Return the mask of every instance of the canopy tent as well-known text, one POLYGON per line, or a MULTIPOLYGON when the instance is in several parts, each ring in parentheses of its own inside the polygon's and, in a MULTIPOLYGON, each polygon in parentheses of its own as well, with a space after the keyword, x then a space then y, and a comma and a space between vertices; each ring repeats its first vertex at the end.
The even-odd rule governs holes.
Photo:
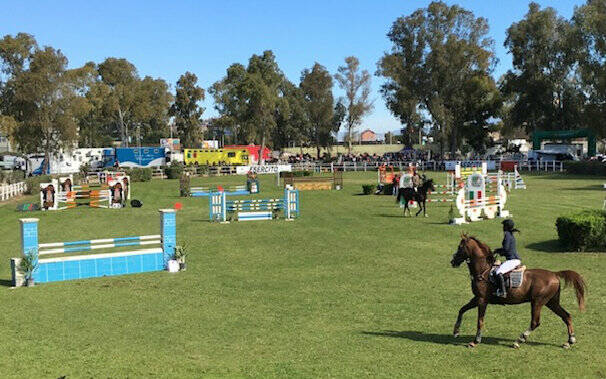
POLYGON ((591 157, 596 155, 596 138, 594 132, 589 129, 582 129, 578 130, 549 131, 537 131, 533 132, 533 150, 541 150, 541 142, 544 140, 567 140, 579 138, 586 138, 588 145, 588 156, 591 157))

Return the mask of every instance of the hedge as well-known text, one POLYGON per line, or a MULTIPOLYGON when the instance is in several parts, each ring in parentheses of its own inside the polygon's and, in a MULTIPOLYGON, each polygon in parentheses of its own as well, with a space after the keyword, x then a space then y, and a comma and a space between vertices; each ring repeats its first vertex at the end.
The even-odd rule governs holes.
POLYGON ((589 210, 566 216, 559 217, 556 221, 556 226, 560 243, 565 248, 570 251, 604 251, 606 248, 606 212, 599 210, 589 210))
POLYGON ((567 173, 574 174, 585 175, 606 176, 606 164, 598 161, 566 161, 564 164, 567 173))

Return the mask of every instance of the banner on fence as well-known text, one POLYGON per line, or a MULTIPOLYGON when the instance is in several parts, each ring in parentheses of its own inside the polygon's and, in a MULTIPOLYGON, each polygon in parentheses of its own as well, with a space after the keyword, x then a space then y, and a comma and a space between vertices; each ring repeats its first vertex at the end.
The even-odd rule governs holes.
POLYGON ((259 166, 236 166, 236 173, 239 175, 246 175, 250 171, 257 174, 274 174, 280 172, 292 172, 292 165, 261 165, 259 166))
MULTIPOLYGON (((453 161, 444 161, 445 165, 445 171, 454 171, 457 163, 460 163, 462 168, 477 167, 481 167, 483 161, 479 160, 469 161, 457 161, 451 160, 453 161)), ((496 161, 491 160, 487 160, 487 170, 496 170, 496 161)))

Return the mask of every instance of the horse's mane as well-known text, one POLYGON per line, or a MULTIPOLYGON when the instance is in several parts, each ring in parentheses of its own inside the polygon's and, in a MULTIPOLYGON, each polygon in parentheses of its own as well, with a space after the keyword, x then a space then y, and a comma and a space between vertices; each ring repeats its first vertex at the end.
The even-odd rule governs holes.
POLYGON ((493 253, 491 249, 488 245, 483 242, 482 242, 474 236, 468 236, 468 239, 470 239, 474 241, 478 246, 489 263, 492 264, 494 263, 494 257, 493 253))

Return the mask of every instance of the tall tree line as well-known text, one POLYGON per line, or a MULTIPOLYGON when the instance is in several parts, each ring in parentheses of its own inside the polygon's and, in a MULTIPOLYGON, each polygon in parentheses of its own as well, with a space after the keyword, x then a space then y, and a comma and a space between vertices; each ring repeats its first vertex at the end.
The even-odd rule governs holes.
POLYGON ((494 51, 494 42, 488 35, 488 21, 457 5, 450 6, 440 1, 436 1, 394 22, 387 36, 392 43, 392 48, 378 62, 377 75, 384 77, 385 81, 380 90, 388 108, 401 122, 408 135, 413 135, 425 125, 430 125, 432 134, 444 149, 453 153, 468 146, 481 153, 488 145, 487 135, 494 130, 510 136, 518 132, 529 135, 536 130, 553 130, 591 128, 602 138, 606 137, 606 127, 602 121, 606 108, 606 28, 606 0, 590 0, 584 5, 576 8, 570 21, 558 15, 556 10, 549 7, 542 9, 535 3, 530 3, 527 13, 522 20, 513 23, 506 31, 505 45, 513 59, 513 67, 495 83, 493 76, 494 67, 497 62, 494 51))

